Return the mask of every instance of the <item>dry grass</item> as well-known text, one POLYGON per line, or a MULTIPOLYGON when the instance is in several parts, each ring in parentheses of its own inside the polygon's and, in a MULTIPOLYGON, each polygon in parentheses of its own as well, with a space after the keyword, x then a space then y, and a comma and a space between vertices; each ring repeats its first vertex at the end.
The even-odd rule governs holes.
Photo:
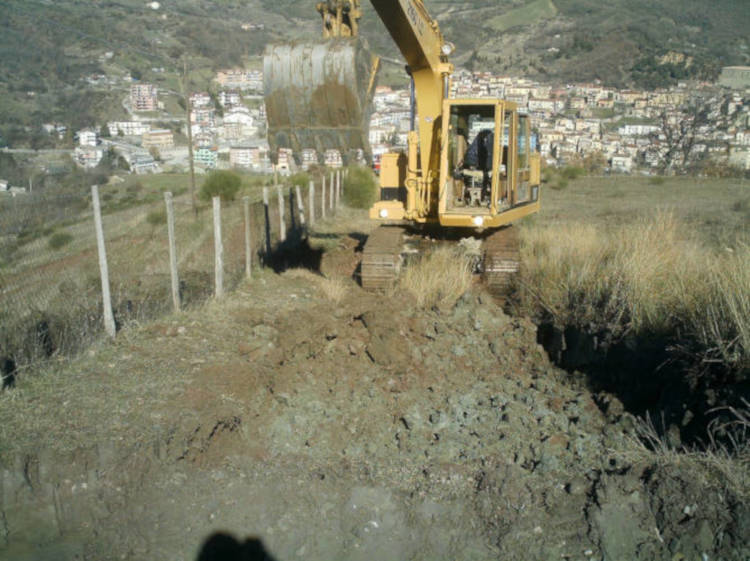
POLYGON ((306 280, 311 286, 316 286, 325 298, 334 303, 338 303, 342 301, 349 291, 351 283, 352 282, 340 277, 325 277, 314 273, 307 269, 295 268, 287 271, 283 274, 291 278, 306 280))
POLYGON ((636 433, 630 440, 630 446, 617 453, 631 462, 647 457, 664 466, 680 466, 694 478, 700 478, 704 487, 727 491, 741 501, 750 500, 750 443, 747 438, 750 428, 750 403, 743 399, 744 408, 726 408, 729 420, 712 423, 708 429, 708 441, 703 449, 676 448, 670 445, 654 426, 654 422, 648 416, 646 419, 634 418, 636 433))
POLYGON ((394 290, 405 290, 412 294, 418 306, 428 308, 437 305, 451 305, 466 292, 470 289, 472 282, 471 263, 464 250, 460 247, 441 246, 430 252, 416 263, 405 268, 394 290))
POLYGON ((705 360, 720 360, 731 367, 746 368, 750 357, 750 246, 739 241, 731 250, 709 249, 693 237, 690 230, 671 214, 663 212, 616 228, 572 223, 531 227, 523 231, 523 262, 525 267, 521 292, 522 306, 527 313, 548 313, 558 324, 610 330, 616 336, 631 332, 668 335, 686 330, 698 344, 705 360))

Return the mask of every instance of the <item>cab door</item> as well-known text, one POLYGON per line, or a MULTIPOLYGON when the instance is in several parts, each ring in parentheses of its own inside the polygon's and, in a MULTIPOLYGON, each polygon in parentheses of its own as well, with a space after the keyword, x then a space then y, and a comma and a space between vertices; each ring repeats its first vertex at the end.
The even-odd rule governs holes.
POLYGON ((528 115, 523 115, 519 114, 517 121, 517 162, 518 178, 515 203, 520 203, 529 201, 531 196, 530 191, 531 169, 530 162, 531 151, 530 140, 530 120, 528 115))

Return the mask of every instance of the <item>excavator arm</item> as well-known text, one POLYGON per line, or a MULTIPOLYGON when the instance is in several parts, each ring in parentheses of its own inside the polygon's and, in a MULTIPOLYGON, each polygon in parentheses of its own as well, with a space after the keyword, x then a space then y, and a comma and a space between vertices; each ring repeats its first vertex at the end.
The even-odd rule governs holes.
POLYGON ((453 48, 451 44, 445 42, 436 22, 428 14, 421 0, 370 0, 373 6, 407 62, 413 81, 416 96, 416 111, 418 118, 418 137, 414 131, 410 132, 407 184, 408 195, 417 203, 409 204, 409 208, 418 208, 422 216, 428 213, 433 193, 437 188, 439 164, 439 137, 441 126, 442 101, 447 95, 449 77, 453 70, 453 65, 446 60, 453 48), (416 148, 416 142, 419 147, 418 156, 416 148))

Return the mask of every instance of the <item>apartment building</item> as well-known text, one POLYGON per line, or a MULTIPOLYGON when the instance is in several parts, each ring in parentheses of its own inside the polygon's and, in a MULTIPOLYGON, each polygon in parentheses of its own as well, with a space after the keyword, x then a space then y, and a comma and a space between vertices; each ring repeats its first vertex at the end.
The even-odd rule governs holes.
POLYGON ((131 108, 135 111, 154 111, 158 109, 158 101, 157 88, 153 84, 140 83, 131 85, 130 94, 130 100, 131 108))
POLYGON ((172 131, 167 129, 156 129, 144 133, 142 137, 142 146, 145 148, 151 148, 153 147, 159 149, 172 148, 174 145, 174 136, 172 131))

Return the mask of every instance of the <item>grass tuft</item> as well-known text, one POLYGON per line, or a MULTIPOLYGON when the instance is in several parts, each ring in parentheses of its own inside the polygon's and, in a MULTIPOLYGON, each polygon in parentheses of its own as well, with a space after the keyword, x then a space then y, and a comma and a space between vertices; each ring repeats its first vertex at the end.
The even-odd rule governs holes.
POLYGON ((308 280, 310 284, 318 288, 325 298, 334 303, 339 303, 344 299, 349 290, 349 283, 345 279, 338 277, 325 277, 314 273, 307 269, 299 268, 296 268, 287 270, 284 274, 292 278, 308 280))
POLYGON ((65 232, 59 232, 54 234, 49 238, 48 243, 48 247, 53 250, 57 250, 69 244, 73 240, 73 236, 69 233, 65 232))
POLYGON ((742 501, 750 500, 750 441, 746 438, 750 432, 750 403, 743 398, 743 407, 739 408, 731 407, 725 408, 728 420, 712 423, 708 428, 707 443, 700 449, 671 446, 656 428, 652 419, 648 416, 644 419, 632 417, 635 424, 635 435, 630 440, 630 446, 619 454, 631 462, 645 457, 655 460, 659 466, 679 466, 685 472, 699 479, 704 487, 714 488, 722 492, 727 491, 742 501))
POLYGON ((413 295, 418 307, 430 308, 436 305, 452 305, 466 292, 470 289, 472 284, 471 261, 465 250, 459 246, 441 246, 426 254, 417 262, 405 268, 400 277, 395 289, 407 291, 413 295))

